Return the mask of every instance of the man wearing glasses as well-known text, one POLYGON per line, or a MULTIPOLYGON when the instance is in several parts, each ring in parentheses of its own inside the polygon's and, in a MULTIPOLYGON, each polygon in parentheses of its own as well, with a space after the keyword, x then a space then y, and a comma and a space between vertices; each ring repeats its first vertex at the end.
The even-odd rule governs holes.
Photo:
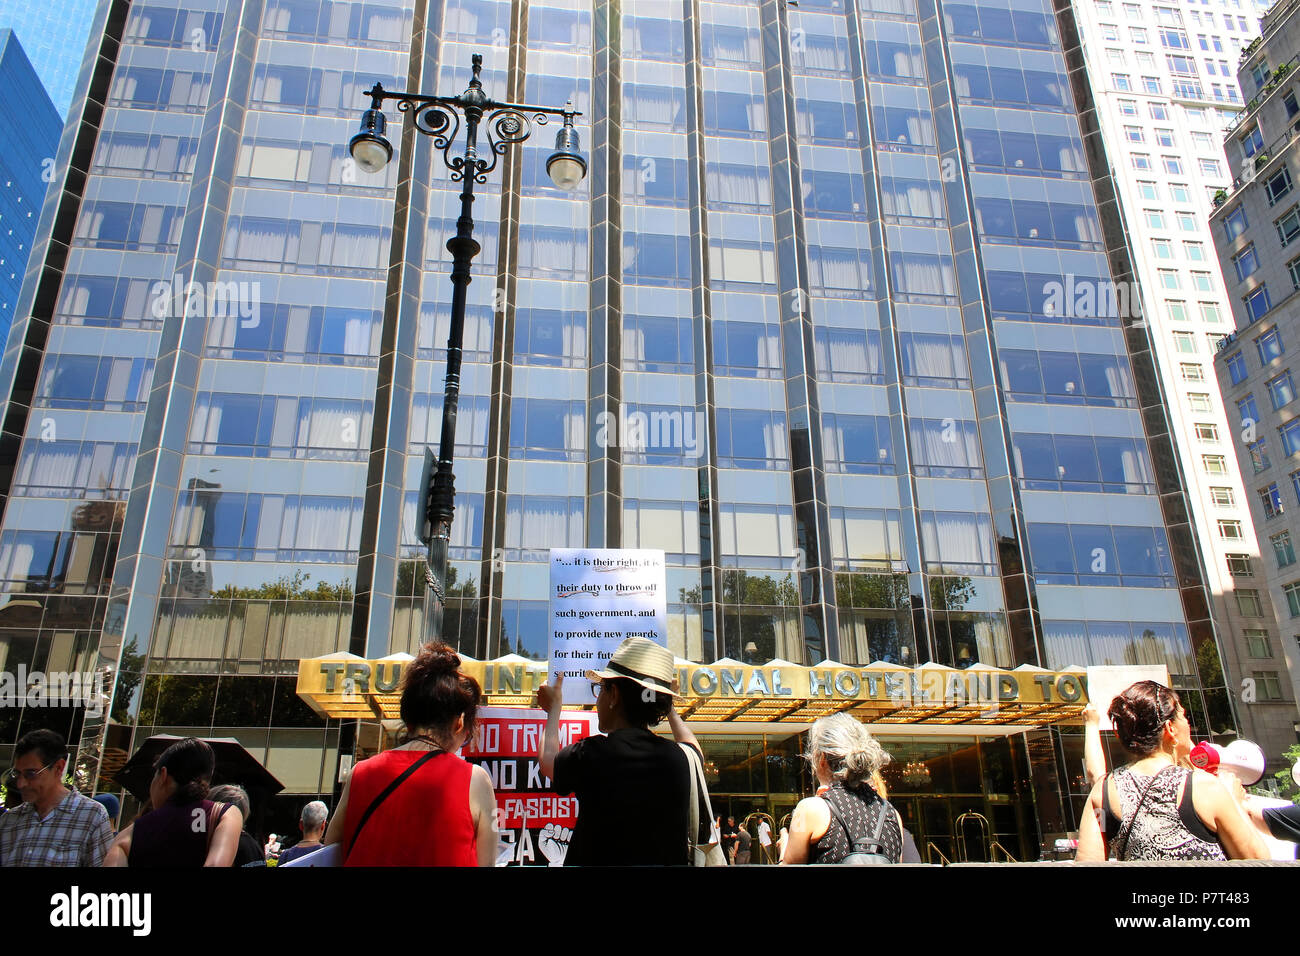
POLYGON ((15 746, 15 765, 5 776, 6 786, 17 788, 25 803, 0 817, 0 866, 100 866, 113 837, 108 814, 102 805, 63 785, 62 781, 68 754, 64 738, 53 731, 37 730, 24 735, 15 746))

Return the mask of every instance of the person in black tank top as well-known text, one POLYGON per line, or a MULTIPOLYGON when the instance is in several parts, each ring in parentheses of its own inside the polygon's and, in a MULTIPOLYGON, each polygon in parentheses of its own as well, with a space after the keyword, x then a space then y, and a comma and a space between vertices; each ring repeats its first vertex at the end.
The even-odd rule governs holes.
POLYGON ((232 804, 216 804, 206 798, 215 766, 215 756, 209 744, 195 738, 186 738, 170 746, 158 759, 150 789, 152 808, 119 834, 105 859, 104 866, 159 867, 173 868, 210 866, 229 867, 234 858, 243 824, 242 813, 232 804))
POLYGON ((895 864, 901 860, 903 841, 901 822, 895 809, 871 787, 870 778, 891 758, 860 722, 845 713, 818 719, 809 731, 807 758, 824 790, 798 803, 792 816, 789 831, 783 831, 780 842, 782 864, 819 863, 840 863, 849 855, 854 842, 874 834, 883 814, 885 818, 880 830, 879 854, 895 864))
POLYGON ((1268 849, 1223 785, 1214 776, 1184 766, 1191 749, 1190 724, 1176 692, 1155 681, 1138 681, 1114 699, 1107 710, 1121 744, 1136 759, 1102 778, 1094 787, 1081 816, 1077 860, 1083 862, 1110 860, 1137 861, 1268 859, 1268 849))

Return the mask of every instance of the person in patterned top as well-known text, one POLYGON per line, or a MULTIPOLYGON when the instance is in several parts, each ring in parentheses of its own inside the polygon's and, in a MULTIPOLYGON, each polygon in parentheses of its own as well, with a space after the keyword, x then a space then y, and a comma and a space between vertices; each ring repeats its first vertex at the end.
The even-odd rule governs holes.
POLYGON ((802 800, 794 809, 788 833, 783 832, 780 844, 781 864, 821 864, 842 863, 850 856, 856 840, 872 837, 879 829, 880 842, 875 852, 887 862, 900 863, 903 843, 902 826, 896 810, 872 786, 871 777, 891 758, 861 723, 844 713, 818 719, 808 731, 808 760, 820 784, 817 795, 802 800))
POLYGON ((1184 766, 1192 746, 1188 719, 1176 692, 1155 681, 1138 681, 1113 700, 1108 711, 1120 743, 1136 759, 1102 778, 1094 787, 1084 811, 1079 836, 1078 861, 1127 860, 1138 861, 1268 859, 1268 849, 1227 790, 1213 775, 1184 766))
POLYGON ((99 867, 114 837, 107 811, 101 804, 65 786, 63 780, 68 754, 64 737, 50 730, 37 730, 24 735, 15 746, 15 764, 5 777, 8 786, 16 788, 24 800, 22 805, 0 816, 0 866, 70 867, 77 866, 99 867))

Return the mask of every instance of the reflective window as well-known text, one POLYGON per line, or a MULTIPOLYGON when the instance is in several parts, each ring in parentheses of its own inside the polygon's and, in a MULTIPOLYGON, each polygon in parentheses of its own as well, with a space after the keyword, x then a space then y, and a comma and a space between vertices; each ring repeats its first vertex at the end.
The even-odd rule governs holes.
POLYGON ((1263 317, 1271 307, 1266 287, 1262 285, 1250 293, 1244 300, 1247 312, 1253 321, 1263 317))
MULTIPOLYGON (((1269 539, 1272 546, 1278 569, 1289 566, 1296 563, 1296 558, 1290 532, 1284 531, 1277 534, 1271 535, 1269 539)), ((1272 656, 1267 654, 1252 654, 1252 656, 1272 656)))
POLYGON ((895 470, 893 443, 890 422, 887 417, 862 415, 824 414, 822 418, 823 444, 827 471, 863 474, 893 474, 895 470))
POLYGON ((1284 454, 1290 456, 1300 450, 1300 419, 1294 419, 1279 427, 1284 454))
POLYGON ((1282 355, 1284 350, 1278 328, 1273 328, 1255 339, 1256 346, 1259 353, 1261 364, 1267 364, 1273 359, 1282 355))
POLYGON ((1268 452, 1266 439, 1261 438, 1256 441, 1247 445, 1247 450, 1256 474, 1266 470, 1271 467, 1271 463, 1268 452))
MULTIPOLYGON (((716 415, 717 448, 720 467, 769 469, 787 466, 789 458, 785 413, 776 411, 717 408, 716 415)), ((858 442, 856 438, 866 439, 864 432, 854 432, 854 452, 868 461, 879 462, 880 447, 872 448, 858 442)))
MULTIPOLYGON (((1273 657, 1273 649, 1269 644, 1269 632, 1255 628, 1249 627, 1242 631, 1245 638, 1245 653, 1250 657, 1273 657)), ((1291 563, 1295 563, 1295 555, 1291 554, 1291 563)))
POLYGON ((1246 379, 1247 373, 1244 357, 1241 352, 1237 352, 1227 358, 1226 365, 1229 372, 1232 384, 1238 384, 1246 379))
POLYGON ((1228 239, 1232 240, 1243 233, 1247 227, 1247 223, 1244 206, 1239 205, 1224 216, 1223 225, 1228 239))
POLYGON ((1276 378, 1271 378, 1266 384, 1269 390, 1269 400, 1275 408, 1280 408, 1285 405, 1289 405, 1295 401, 1296 393, 1295 386, 1291 381, 1291 371, 1288 369, 1276 378))

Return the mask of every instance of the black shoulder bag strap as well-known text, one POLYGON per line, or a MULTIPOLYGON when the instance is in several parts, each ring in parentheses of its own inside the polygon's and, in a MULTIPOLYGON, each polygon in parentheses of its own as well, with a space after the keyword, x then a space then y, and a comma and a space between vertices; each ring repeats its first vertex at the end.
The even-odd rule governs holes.
POLYGON ((446 752, 442 750, 434 750, 427 753, 415 762, 399 775, 382 791, 375 797, 362 816, 356 830, 353 834, 349 854, 356 843, 361 833, 371 816, 382 803, 389 796, 408 778, 417 770, 431 759, 446 752))
POLYGON ((850 829, 846 818, 836 809, 831 801, 823 798, 832 816, 844 831, 850 847, 849 852, 879 855, 883 856, 883 846, 881 838, 886 821, 892 818, 892 805, 882 798, 878 798, 881 804, 874 831, 869 839, 856 839, 850 829))
MULTIPOLYGON (((1124 820, 1120 830, 1117 834, 1113 848, 1116 854, 1116 860, 1124 861, 1128 848, 1128 840, 1133 826, 1157 778, 1163 771, 1161 771, 1151 777, 1142 792, 1132 814, 1124 820)), ((1120 794, 1122 800, 1124 794, 1120 794)))

